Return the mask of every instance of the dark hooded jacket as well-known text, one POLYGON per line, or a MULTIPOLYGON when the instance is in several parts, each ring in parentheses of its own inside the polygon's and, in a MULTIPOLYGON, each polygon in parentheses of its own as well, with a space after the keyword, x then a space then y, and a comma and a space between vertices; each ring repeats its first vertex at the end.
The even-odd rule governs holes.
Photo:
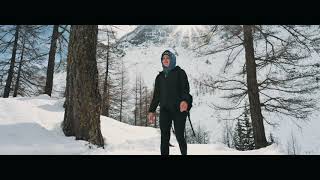
MULTIPOLYGON (((190 89, 187 75, 184 70, 177 66, 173 67, 169 65, 169 72, 168 70, 165 76, 165 69, 158 74, 155 80, 155 85, 154 89, 153 98, 149 108, 149 112, 155 112, 156 108, 160 103, 160 108, 165 108, 172 111, 180 111, 180 101, 186 101, 190 105, 190 99, 189 95, 190 89)), ((175 64, 175 57, 173 53, 169 51, 165 51, 164 53, 169 52, 170 60, 170 64, 175 64), (171 61, 174 59, 174 62, 171 61)), ((189 105, 188 108, 189 111, 189 105)))

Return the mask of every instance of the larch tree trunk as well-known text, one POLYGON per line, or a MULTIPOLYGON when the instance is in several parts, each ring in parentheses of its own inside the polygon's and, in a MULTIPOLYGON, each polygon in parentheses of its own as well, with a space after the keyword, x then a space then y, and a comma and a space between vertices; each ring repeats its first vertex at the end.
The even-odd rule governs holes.
POLYGON ((96 56, 96 52, 98 29, 98 25, 72 25, 71 30, 68 51, 68 55, 67 59, 68 63, 67 82, 67 89, 66 93, 68 97, 66 97, 66 111, 64 122, 65 127, 64 132, 67 132, 67 135, 74 133, 76 140, 85 140, 100 147, 104 147, 104 141, 101 133, 100 124, 101 102, 101 98, 98 87, 98 74, 96 56))
POLYGON ((10 65, 7 78, 5 87, 3 96, 4 98, 8 98, 11 90, 11 85, 14 72, 14 69, 16 57, 17 46, 19 37, 20 25, 16 25, 14 41, 12 52, 11 60, 10 61, 10 65))
POLYGON ((51 96, 53 84, 53 77, 54 73, 55 59, 57 44, 57 40, 59 37, 59 25, 54 25, 53 28, 53 30, 51 38, 51 43, 49 52, 48 65, 47 70, 47 74, 45 90, 45 94, 47 94, 50 96, 51 96))
POLYGON ((135 112, 134 119, 135 117, 134 122, 135 127, 137 124, 137 105, 138 91, 137 77, 136 75, 135 89, 135 107, 134 114, 135 112))
POLYGON ((19 88, 19 84, 20 80, 21 72, 23 61, 24 56, 25 44, 25 40, 23 40, 22 48, 21 53, 19 65, 18 70, 16 82, 14 91, 13 96, 13 97, 17 97, 18 92, 19 88))
POLYGON ((102 115, 109 117, 110 101, 109 92, 108 83, 109 67, 109 55, 110 47, 109 34, 107 37, 108 38, 107 44, 108 42, 107 47, 106 64, 105 80, 104 83, 102 106, 102 115))
POLYGON ((148 111, 148 91, 146 86, 145 89, 145 95, 146 93, 145 100, 145 111, 146 117, 145 126, 148 126, 148 117, 147 119, 148 115, 147 117, 148 111))
POLYGON ((261 106, 259 96, 259 92, 257 80, 256 67, 254 52, 253 39, 252 30, 253 26, 249 25, 243 25, 244 38, 245 56, 246 62, 247 82, 248 94, 250 105, 250 111, 253 128, 253 131, 256 150, 257 149, 264 147, 268 145, 265 135, 265 133, 263 121, 263 117, 261 111, 261 106))

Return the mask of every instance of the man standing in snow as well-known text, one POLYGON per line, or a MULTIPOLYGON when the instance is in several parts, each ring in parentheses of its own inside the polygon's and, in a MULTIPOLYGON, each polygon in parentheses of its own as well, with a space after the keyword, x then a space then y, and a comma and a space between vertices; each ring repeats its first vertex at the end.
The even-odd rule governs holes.
POLYGON ((162 53, 161 57, 161 61, 163 69, 157 76, 155 80, 155 84, 153 98, 149 108, 148 118, 150 123, 154 123, 155 119, 155 111, 160 102, 160 119, 161 141, 161 155, 169 155, 169 149, 170 131, 173 119, 176 137, 179 144, 181 155, 187 155, 187 144, 184 136, 185 130, 185 126, 187 114, 191 107, 190 106, 192 102, 189 92, 190 91, 189 86, 188 78, 184 70, 177 66, 176 65, 176 58, 174 54, 168 50, 167 50, 162 53))

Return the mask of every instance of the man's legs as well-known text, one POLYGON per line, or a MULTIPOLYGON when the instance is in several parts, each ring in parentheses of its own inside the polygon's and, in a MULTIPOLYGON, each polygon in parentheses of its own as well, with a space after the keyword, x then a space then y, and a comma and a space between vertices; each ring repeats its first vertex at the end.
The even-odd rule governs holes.
POLYGON ((185 131, 186 115, 187 117, 186 112, 180 113, 182 112, 176 112, 174 116, 174 128, 175 130, 176 138, 179 144, 181 154, 183 155, 187 155, 187 144, 184 135, 185 131))
POLYGON ((172 120, 170 116, 170 112, 165 109, 160 109, 160 121, 161 139, 161 148, 160 146, 161 151, 161 155, 169 155, 169 147, 170 135, 170 131, 172 123, 172 120))

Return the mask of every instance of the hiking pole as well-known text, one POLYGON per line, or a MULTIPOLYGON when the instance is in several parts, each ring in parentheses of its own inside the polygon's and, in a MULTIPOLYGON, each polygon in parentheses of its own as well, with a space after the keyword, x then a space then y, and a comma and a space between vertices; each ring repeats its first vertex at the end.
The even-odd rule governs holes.
MULTIPOLYGON (((173 127, 171 125, 172 130, 174 134, 175 135, 176 135, 173 127)), ((172 147, 174 147, 174 145, 172 145, 169 141, 169 146, 172 147)))
POLYGON ((194 137, 196 137, 196 135, 193 128, 190 118, 190 114, 188 110, 187 116, 188 115, 189 122, 191 126, 191 128, 193 132, 194 137))

